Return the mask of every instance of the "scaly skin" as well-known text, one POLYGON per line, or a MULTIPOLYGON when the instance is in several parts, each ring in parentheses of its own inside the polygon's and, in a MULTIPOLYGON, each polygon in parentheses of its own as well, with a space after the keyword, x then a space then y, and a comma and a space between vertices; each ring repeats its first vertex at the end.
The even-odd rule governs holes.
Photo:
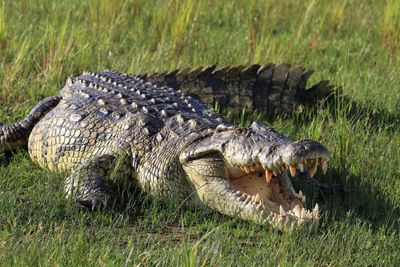
POLYGON ((251 111, 255 110, 273 115, 274 114, 289 114, 295 111, 300 106, 307 106, 315 104, 318 100, 325 99, 333 93, 333 88, 328 81, 321 81, 306 90, 307 81, 313 72, 312 70, 308 70, 301 66, 293 66, 289 64, 285 64, 277 65, 270 63, 263 65, 254 64, 250 65, 227 66, 218 68, 215 65, 206 67, 190 68, 168 72, 152 73, 139 75, 143 80, 152 82, 160 86, 167 86, 181 91, 186 94, 193 96, 209 106, 213 107, 218 106, 220 112, 227 113, 225 112, 237 113, 243 110, 251 111))
POLYGON ((25 118, 11 125, 5 125, 0 122, 0 153, 5 151, 12 150, 18 147, 25 145, 28 139, 29 135, 31 131, 35 125, 42 117, 59 103, 61 97, 57 96, 52 96, 44 99, 37 104, 25 118))
MULTIPOLYGON (((305 209, 305 196, 294 191, 286 170, 294 176, 297 168, 306 169, 313 175, 319 162, 325 171, 328 152, 320 143, 308 140, 294 142, 256 121, 248 129, 228 124, 221 116, 208 109, 199 102, 167 87, 160 87, 143 81, 139 78, 115 72, 90 73, 85 71, 81 76, 68 80, 59 97, 54 98, 51 105, 42 103, 36 109, 49 111, 35 125, 29 135, 28 148, 31 158, 41 166, 56 172, 65 172, 69 174, 65 183, 65 191, 67 196, 92 209, 98 207, 112 208, 117 198, 115 187, 131 180, 152 197, 164 201, 179 201, 191 206, 206 206, 227 215, 279 226, 318 221, 319 211, 317 206, 312 212, 305 209), (60 102, 50 110, 45 106, 54 106, 55 102, 60 102)), ((2 134, 0 150, 16 142, 2 134)), ((21 137, 19 143, 25 140, 21 137)))

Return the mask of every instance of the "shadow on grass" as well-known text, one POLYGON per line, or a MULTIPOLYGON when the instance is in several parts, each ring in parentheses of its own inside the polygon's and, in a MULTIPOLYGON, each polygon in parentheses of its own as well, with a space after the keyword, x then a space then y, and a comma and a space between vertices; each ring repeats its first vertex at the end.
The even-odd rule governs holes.
POLYGON ((390 203, 386 196, 377 190, 373 190, 372 185, 362 180, 360 176, 347 173, 332 168, 327 174, 327 179, 320 178, 321 182, 334 184, 340 186, 327 189, 317 189, 313 187, 304 179, 292 179, 297 190, 302 190, 309 199, 313 199, 317 203, 321 204, 328 217, 328 220, 347 220, 351 223, 358 219, 368 223, 374 231, 384 225, 392 229, 400 229, 400 208, 390 203))
MULTIPOLYGON (((381 108, 374 108, 364 104, 355 101, 346 96, 344 96, 339 93, 335 93, 318 104, 314 104, 313 106, 309 106, 304 112, 297 113, 295 112, 291 115, 296 119, 296 123, 301 124, 305 121, 309 121, 316 117, 317 114, 321 112, 326 112, 335 120, 344 115, 348 121, 354 121, 363 120, 370 126, 375 129, 379 127, 383 127, 386 130, 394 132, 400 131, 400 117, 396 114, 400 113, 400 104, 396 107, 397 111, 391 112, 381 108)), ((268 118, 272 121, 274 120, 274 116, 268 115, 268 118)), ((341 92, 342 90, 336 91, 341 92)))
POLYGON ((10 165, 12 160, 13 154, 17 152, 16 151, 12 152, 13 151, 6 151, 1 153, 0 154, 0 166, 6 167, 10 165))

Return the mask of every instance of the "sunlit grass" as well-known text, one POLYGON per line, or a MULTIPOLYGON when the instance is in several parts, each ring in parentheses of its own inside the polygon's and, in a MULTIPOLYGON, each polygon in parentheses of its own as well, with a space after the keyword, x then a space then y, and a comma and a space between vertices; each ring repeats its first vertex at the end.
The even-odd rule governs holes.
POLYGON ((400 2, 395 0, 387 0, 386 5, 384 9, 383 18, 381 21, 381 29, 383 34, 384 40, 384 44, 388 46, 389 48, 398 50, 400 43, 400 34, 399 30, 400 24, 400 2))
MULTIPOLYGON (((84 70, 116 69, 133 73, 167 70, 192 66, 219 64, 277 63, 288 62, 316 69, 311 82, 326 78, 342 89, 343 98, 338 98, 333 105, 323 105, 314 111, 299 113, 290 118, 278 118, 272 123, 276 129, 292 138, 308 138, 322 141, 330 150, 330 168, 326 176, 317 173, 317 178, 324 182, 343 184, 348 191, 341 193, 319 192, 297 180, 293 182, 306 193, 310 206, 318 202, 324 211, 320 228, 313 233, 303 229, 283 232, 236 220, 204 210, 186 210, 178 205, 166 205, 150 202, 146 198, 135 200, 123 213, 87 212, 64 200, 61 175, 55 175, 34 165, 25 151, 17 151, 10 157, 0 157, 0 265, 108 265, 226 266, 303 265, 326 266, 392 266, 400 262, 399 242, 400 171, 400 141, 399 126, 400 111, 399 2, 394 0, 380 1, 252 1, 177 1, 135 0, 113 1, 100 0, 84 1, 0 1, 0 121, 8 123, 24 116, 36 102, 46 96, 58 94, 68 76, 77 75, 84 70)), ((244 126, 256 119, 269 123, 262 115, 239 112, 229 120, 244 126)))

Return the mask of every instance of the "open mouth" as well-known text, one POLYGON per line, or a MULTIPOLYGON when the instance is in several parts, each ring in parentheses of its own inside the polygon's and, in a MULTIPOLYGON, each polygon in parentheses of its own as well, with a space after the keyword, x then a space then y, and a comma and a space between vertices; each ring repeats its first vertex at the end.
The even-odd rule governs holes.
POLYGON ((254 207, 269 221, 277 224, 282 223, 284 224, 290 221, 298 221, 299 224, 308 221, 318 221, 319 217, 319 207, 317 203, 312 210, 305 209, 306 197, 301 191, 297 193, 294 189, 288 175, 289 172, 294 178, 298 170, 302 172, 308 171, 310 176, 314 176, 317 170, 318 164, 325 175, 328 166, 326 158, 321 157, 319 158, 309 158, 305 159, 300 162, 288 164, 284 163, 275 169, 272 170, 263 168, 260 163, 256 163, 246 166, 239 165, 233 166, 226 162, 225 169, 226 175, 236 190, 236 195, 238 199, 246 204, 254 207), (264 214, 266 212, 270 214, 264 214))

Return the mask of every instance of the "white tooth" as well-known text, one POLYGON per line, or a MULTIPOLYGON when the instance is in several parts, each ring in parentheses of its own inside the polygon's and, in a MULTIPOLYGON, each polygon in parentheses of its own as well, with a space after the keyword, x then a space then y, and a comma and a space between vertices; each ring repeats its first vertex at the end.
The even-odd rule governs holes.
POLYGON ((300 218, 301 214, 301 209, 300 205, 296 205, 293 209, 293 211, 296 217, 300 218))
POLYGON ((236 195, 239 196, 243 195, 242 194, 242 192, 238 190, 237 192, 236 190, 236 195))
POLYGON ((304 206, 301 211, 301 218, 307 218, 307 212, 304 208, 304 206))
POLYGON ((291 176, 294 177, 296 176, 296 166, 294 165, 290 165, 290 168, 289 166, 291 176))
POLYGON ((261 201, 260 195, 257 193, 255 196, 255 202, 258 203, 261 201))
POLYGON ((309 173, 312 178, 315 174, 317 170, 318 162, 317 160, 314 160, 311 164, 309 168, 309 173))
POLYGON ((270 183, 272 179, 273 173, 272 171, 267 169, 265 172, 266 174, 266 180, 268 184, 270 183))
POLYGON ((317 218, 319 217, 319 207, 318 203, 317 203, 314 208, 312 212, 314 217, 317 218))
POLYGON ((322 159, 321 163, 321 167, 323 174, 326 174, 328 168, 328 164, 326 160, 322 159))
POLYGON ((299 162, 298 167, 301 172, 304 172, 304 165, 301 163, 300 164, 299 162))
POLYGON ((247 203, 251 201, 252 199, 253 198, 249 195, 248 195, 245 201, 245 203, 247 203))
POLYGON ((281 205, 280 205, 279 209, 280 215, 284 217, 285 215, 286 217, 286 213, 281 205))
POLYGON ((247 173, 245 174, 249 174, 251 172, 249 168, 245 166, 244 169, 244 171, 247 173))
POLYGON ((300 190, 298 194, 298 196, 303 203, 307 202, 306 201, 306 197, 301 190, 300 190))
POLYGON ((276 176, 278 176, 279 172, 278 170, 273 170, 273 174, 276 176))

